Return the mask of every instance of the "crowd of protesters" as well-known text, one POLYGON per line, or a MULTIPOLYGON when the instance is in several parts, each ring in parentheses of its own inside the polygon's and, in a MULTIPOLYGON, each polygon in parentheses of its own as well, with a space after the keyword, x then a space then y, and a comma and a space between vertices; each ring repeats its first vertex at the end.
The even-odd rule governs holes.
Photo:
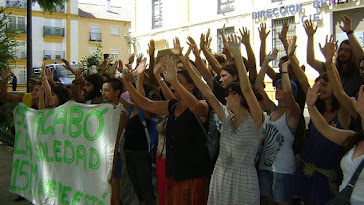
MULTIPOLYGON (((309 20, 303 24, 307 35, 307 63, 319 73, 311 89, 305 71, 305 65, 296 58, 296 35, 291 41, 287 40, 288 23, 284 23, 278 38, 283 42, 286 55, 279 60, 279 73, 275 72, 268 64, 276 59, 278 51, 274 50, 266 54, 266 38, 269 34, 264 23, 259 28, 260 40, 259 63, 261 67, 258 74, 255 55, 250 42, 249 30, 243 27, 240 31, 241 36, 233 35, 227 37, 222 29, 224 48, 222 54, 213 54, 209 48, 211 41, 209 31, 201 36, 199 46, 192 37, 188 37, 188 51, 184 54, 178 38, 174 38, 174 48, 160 51, 156 57, 153 39, 148 46, 149 62, 141 55, 133 54, 127 64, 117 60, 112 67, 108 65, 108 59, 104 60, 99 73, 83 75, 81 69, 76 70, 71 67, 67 60, 63 60, 65 67, 75 75, 75 79, 70 86, 60 85, 54 81, 52 71, 43 64, 41 78, 30 81, 31 93, 13 94, 7 92, 7 84, 10 72, 8 67, 2 76, 1 97, 11 102, 21 102, 34 109, 48 109, 59 106, 70 100, 88 104, 110 103, 123 106, 117 134, 112 171, 112 204, 119 204, 122 197, 119 193, 124 181, 121 174, 122 166, 126 166, 129 177, 140 204, 292 204, 295 198, 306 204, 325 204, 347 185, 356 168, 364 158, 364 52, 353 33, 350 17, 343 15, 341 29, 349 37, 338 46, 333 36, 327 36, 324 44, 319 46, 326 62, 315 60, 314 35, 317 30, 309 20), (214 126, 218 129, 219 147, 216 157, 212 157, 207 145, 207 137, 214 126), (275 103, 265 92, 264 78, 267 73, 275 88, 275 103), (152 164, 156 162, 158 197, 154 195, 152 164), (310 119, 307 131, 303 114, 305 103, 308 108, 310 119), (241 56, 241 43, 246 49, 247 59, 241 56), (120 152, 119 145, 123 136, 126 142, 120 152), (153 125, 158 134, 157 140, 153 140, 153 125), (121 159, 120 154, 126 154, 125 163, 121 159), (194 61, 190 60, 190 55, 194 55, 194 61)), ((364 173, 362 171, 351 195, 351 204, 364 204, 364 173)))

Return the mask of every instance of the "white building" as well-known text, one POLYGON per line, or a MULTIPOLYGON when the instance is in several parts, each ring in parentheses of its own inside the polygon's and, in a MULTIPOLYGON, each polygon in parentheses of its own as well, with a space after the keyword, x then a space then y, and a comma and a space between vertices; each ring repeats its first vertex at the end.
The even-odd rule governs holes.
MULTIPOLYGON (((320 52, 318 42, 324 42, 326 35, 334 34, 339 41, 346 38, 338 26, 340 23, 342 14, 348 14, 353 20, 353 28, 358 39, 364 44, 364 2, 361 0, 317 0, 313 1, 301 0, 202 0, 196 1, 188 0, 135 0, 133 9, 131 35, 135 38, 142 52, 146 52, 150 38, 157 41, 157 50, 173 46, 172 40, 176 36, 180 38, 181 43, 186 47, 187 36, 192 36, 199 45, 200 33, 206 33, 209 27, 213 38, 211 45, 211 49, 215 52, 220 52, 222 47, 222 42, 220 32, 224 24, 226 25, 226 34, 234 33, 239 35, 239 28, 246 27, 250 30, 250 37, 252 46, 258 63, 259 55, 260 40, 258 30, 260 23, 266 23, 267 27, 271 32, 267 38, 267 53, 274 48, 280 49, 279 57, 283 55, 283 48, 278 37, 281 27, 283 21, 288 21, 290 25, 288 36, 297 35, 297 48, 296 53, 301 64, 306 65, 306 72, 309 78, 314 79, 319 74, 306 64, 306 54, 307 37, 303 25, 304 19, 311 19, 318 28, 315 37, 315 43, 316 59, 324 60, 320 52)), ((274 68, 278 62, 273 62, 274 68)), ((246 52, 242 52, 244 56, 246 52)))

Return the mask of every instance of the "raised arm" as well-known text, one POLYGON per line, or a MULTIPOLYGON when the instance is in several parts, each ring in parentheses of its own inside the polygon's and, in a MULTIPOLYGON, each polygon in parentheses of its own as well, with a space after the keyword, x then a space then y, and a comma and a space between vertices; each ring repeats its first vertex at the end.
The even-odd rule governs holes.
MULTIPOLYGON (((180 97, 180 101, 181 103, 186 105, 191 111, 192 112, 199 116, 204 123, 207 119, 208 113, 208 106, 206 102, 204 101, 200 101, 188 90, 181 84, 177 78, 177 64, 172 57, 168 56, 162 58, 166 59, 165 60, 165 65, 163 73, 166 80, 171 83, 171 84, 180 97)), ((188 66, 189 62, 188 57, 185 56, 183 61, 184 67, 188 66)), ((182 59, 184 58, 179 58, 182 59)))
POLYGON ((344 14, 343 16, 342 14, 342 19, 344 24, 343 26, 339 25, 339 26, 343 32, 344 32, 347 34, 352 52, 355 57, 357 65, 359 65, 360 61, 360 60, 364 58, 364 53, 362 48, 360 44, 355 36, 353 31, 352 28, 352 22, 351 18, 344 14))
POLYGON ((154 68, 153 72, 156 79, 160 86, 160 88, 163 94, 167 100, 171 100, 176 98, 165 82, 163 77, 161 75, 162 69, 161 71, 162 66, 160 61, 154 68))
MULTIPOLYGON (((195 61, 196 67, 198 71, 212 89, 213 86, 213 77, 211 73, 206 65, 201 58, 199 48, 198 50, 197 45, 192 37, 188 37, 188 41, 189 39, 191 49, 195 56, 195 61)), ((204 37, 202 33, 201 36, 200 40, 203 41, 204 39, 204 37)))
POLYGON ((256 63, 255 56, 252 48, 250 42, 250 31, 245 27, 243 27, 241 31, 239 28, 239 31, 241 35, 241 41, 245 46, 248 58, 248 65, 249 77, 252 83, 253 82, 254 82, 257 76, 256 63))
POLYGON ((133 78, 133 73, 128 73, 124 70, 123 76, 123 80, 125 87, 128 91, 134 103, 139 107, 144 110, 160 115, 168 115, 168 101, 153 101, 141 95, 134 87, 131 83, 131 79, 133 78))
POLYGON ((288 73, 288 65, 290 64, 290 60, 289 60, 282 64, 282 89, 285 100, 287 104, 286 103, 287 109, 287 124, 292 128, 296 128, 299 120, 300 112, 301 114, 300 108, 298 104, 295 100, 292 90, 291 84, 288 73))
POLYGON ((286 53, 287 53, 288 47, 287 35, 289 27, 289 25, 287 21, 284 21, 283 23, 281 32, 278 35, 278 36, 282 43, 284 47, 286 53))
POLYGON ((338 72, 334 63, 333 64, 333 59, 335 52, 336 43, 333 36, 331 35, 330 39, 328 41, 328 36, 326 36, 326 41, 324 46, 322 47, 320 43, 320 49, 325 58, 326 71, 327 73, 328 79, 334 95, 339 102, 342 107, 346 112, 348 114, 353 118, 356 119, 358 116, 357 112, 356 112, 354 107, 350 98, 345 92, 340 81, 339 73, 338 72))
POLYGON ((260 49, 260 66, 262 66, 264 60, 266 55, 266 39, 270 32, 270 29, 267 33, 266 30, 266 23, 261 23, 260 26, 260 28, 258 28, 260 40, 261 40, 260 49))
POLYGON ((232 59, 233 56, 231 52, 229 51, 227 47, 228 47, 228 42, 225 32, 225 24, 224 24, 222 29, 221 32, 223 43, 224 46, 223 51, 226 56, 228 62, 231 58, 232 59))
POLYGON ((290 60, 293 71, 304 93, 307 94, 307 91, 310 86, 306 75, 304 71, 299 65, 298 59, 297 59, 295 55, 296 45, 296 41, 297 37, 295 36, 294 35, 291 41, 290 41, 288 49, 287 54, 290 60))
POLYGON ((306 32, 308 38, 307 45, 307 63, 317 71, 321 74, 321 73, 325 72, 323 65, 321 61, 315 59, 314 46, 314 35, 317 30, 317 25, 314 29, 312 23, 310 20, 306 20, 303 26, 306 32))
POLYGON ((159 86, 158 85, 157 79, 153 73, 154 73, 154 69, 156 64, 155 55, 155 43, 153 39, 151 39, 149 45, 148 43, 149 50, 148 48, 149 58, 149 67, 146 71, 147 75, 148 73, 150 83, 155 86, 159 86))
POLYGON ((240 49, 241 49, 237 36, 233 35, 231 39, 233 41, 228 44, 228 48, 233 55, 237 69, 240 83, 241 90, 246 100, 250 110, 250 113, 256 126, 258 127, 264 122, 262 110, 258 101, 253 91, 248 77, 247 74, 246 68, 243 62, 240 49))
POLYGON ((356 111, 360 115, 361 119, 362 130, 364 130, 364 85, 361 85, 360 89, 359 89, 357 101, 354 97, 351 98, 356 111))
POLYGON ((44 63, 42 65, 41 75, 42 79, 42 84, 44 88, 45 98, 45 102, 46 108, 52 97, 52 91, 51 86, 48 80, 47 75, 49 75, 49 72, 53 72, 48 68, 47 69, 44 63))
POLYGON ((204 55, 214 71, 219 74, 222 68, 222 67, 220 64, 210 51, 209 52, 208 45, 207 47, 210 38, 209 35, 210 31, 209 29, 206 35, 206 36, 203 34, 201 34, 200 43, 200 49, 203 51, 204 55))
POLYGON ((335 127, 330 126, 325 119, 319 112, 315 106, 315 103, 320 93, 318 93, 319 86, 319 82, 313 85, 312 90, 311 88, 307 91, 306 100, 310 116, 310 118, 312 122, 316 128, 324 137, 338 145, 344 145, 344 144, 346 140, 349 136, 354 134, 354 132, 350 130, 345 130, 339 129, 335 127))

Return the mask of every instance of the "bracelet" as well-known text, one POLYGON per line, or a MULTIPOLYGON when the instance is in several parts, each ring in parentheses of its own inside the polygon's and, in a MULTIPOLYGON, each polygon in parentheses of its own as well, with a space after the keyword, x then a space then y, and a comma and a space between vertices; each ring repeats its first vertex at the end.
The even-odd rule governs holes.
POLYGON ((164 78, 162 77, 158 79, 158 82, 160 82, 164 81, 164 78))
POLYGON ((281 72, 282 74, 287 73, 289 72, 286 71, 281 72))
POLYGON ((349 35, 355 32, 352 30, 349 31, 345 33, 348 35, 349 35))

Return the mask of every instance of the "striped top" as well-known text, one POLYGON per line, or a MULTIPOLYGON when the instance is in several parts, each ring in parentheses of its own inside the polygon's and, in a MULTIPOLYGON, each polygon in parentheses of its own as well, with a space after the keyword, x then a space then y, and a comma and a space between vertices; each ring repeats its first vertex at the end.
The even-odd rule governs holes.
POLYGON ((254 166, 255 162, 255 158, 259 144, 259 138, 261 134, 261 129, 256 127, 250 115, 248 118, 236 127, 232 122, 228 115, 226 107, 221 104, 222 114, 222 125, 220 141, 220 151, 213 173, 210 184, 210 191, 208 200, 208 204, 259 204, 259 187, 257 173, 254 166))

